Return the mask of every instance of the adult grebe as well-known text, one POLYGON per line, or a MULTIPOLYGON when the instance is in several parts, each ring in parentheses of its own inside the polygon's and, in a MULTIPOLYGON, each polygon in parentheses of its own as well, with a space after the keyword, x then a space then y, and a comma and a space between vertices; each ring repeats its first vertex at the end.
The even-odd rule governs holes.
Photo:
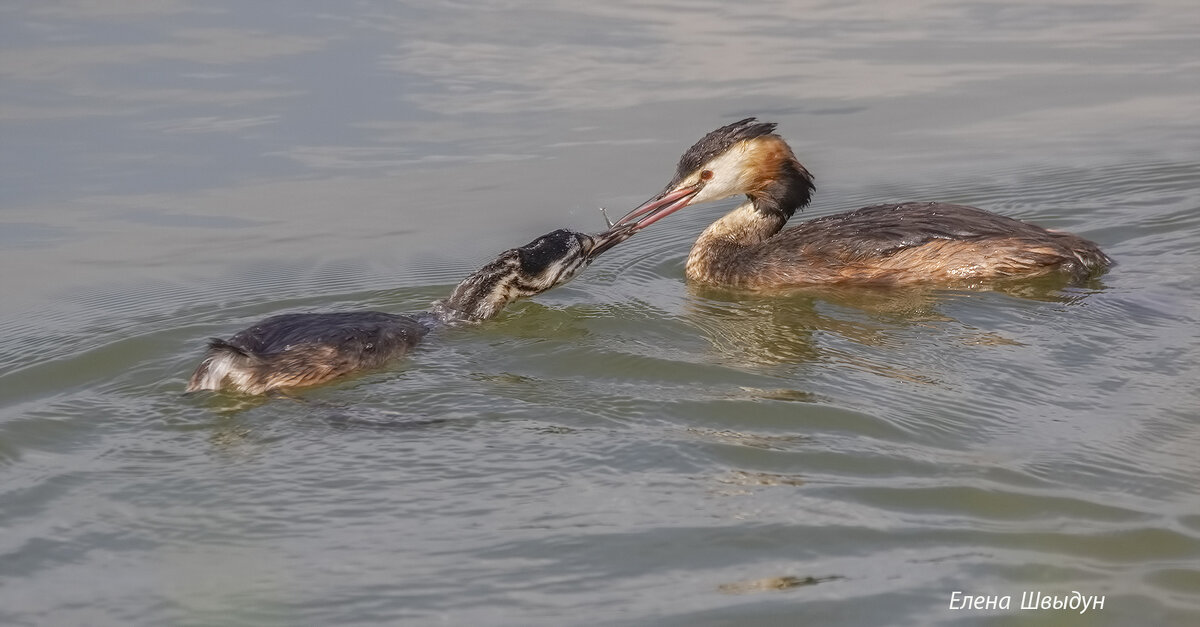
POLYGON ((968 206, 931 202, 878 205, 816 219, 779 232, 795 211, 809 204, 814 180, 782 138, 773 133, 776 125, 747 118, 710 132, 682 156, 675 176, 662 192, 617 221, 618 226, 638 217, 641 228, 689 205, 745 194, 748 200, 708 227, 693 245, 686 264, 686 276, 693 281, 738 288, 757 289, 824 284, 862 284, 895 285, 935 282, 968 282, 1009 277, 1030 277, 1059 272, 1079 279, 1102 270, 1112 262, 1094 243, 1069 233, 1053 231, 968 206))
POLYGON ((527 245, 507 251, 457 285, 449 297, 435 302, 432 311, 406 316, 374 311, 333 313, 297 313, 272 316, 226 340, 212 339, 205 357, 190 378, 186 391, 230 389, 257 395, 278 388, 315 385, 352 372, 380 367, 406 353, 436 326, 447 323, 480 321, 493 317, 510 302, 549 290, 570 280, 604 252, 633 235, 641 226, 636 222, 629 222, 594 236, 562 229, 542 236, 527 245))

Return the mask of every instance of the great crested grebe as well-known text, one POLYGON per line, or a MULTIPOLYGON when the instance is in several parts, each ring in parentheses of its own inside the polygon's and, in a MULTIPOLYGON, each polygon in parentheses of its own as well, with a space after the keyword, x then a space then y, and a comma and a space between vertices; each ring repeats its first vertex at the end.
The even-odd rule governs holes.
POLYGON ((315 385, 352 372, 380 367, 406 353, 436 326, 447 323, 480 321, 493 317, 513 300, 535 295, 567 282, 589 265, 597 256, 633 235, 640 227, 639 222, 629 222, 594 236, 563 229, 543 235, 527 245, 507 251, 458 284, 448 297, 434 303, 432 310, 408 316, 374 311, 334 313, 294 313, 270 317, 226 340, 212 339, 203 359, 190 378, 186 391, 230 389, 249 394, 261 394, 277 388, 315 385))
POLYGON ((774 133, 776 125, 747 118, 712 131, 683 154, 673 179, 662 192, 616 222, 619 226, 637 218, 641 228, 689 205, 745 194, 747 200, 708 227, 693 245, 686 264, 686 276, 693 281, 745 289, 763 289, 826 284, 900 285, 936 282, 951 283, 1060 273, 1080 279, 1106 268, 1112 261, 1092 242, 1069 233, 1058 232, 968 206, 931 202, 878 205, 816 219, 779 232, 795 211, 809 204, 814 180, 782 138, 774 133))

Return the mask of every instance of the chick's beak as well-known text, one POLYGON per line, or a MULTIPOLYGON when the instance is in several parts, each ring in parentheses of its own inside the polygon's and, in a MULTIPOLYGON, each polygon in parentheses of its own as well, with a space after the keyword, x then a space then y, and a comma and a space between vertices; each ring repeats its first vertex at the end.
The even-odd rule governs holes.
POLYGON ((590 236, 592 245, 591 249, 586 253, 589 260, 594 258, 634 235, 639 229, 638 224, 625 224, 623 225, 615 225, 608 230, 601 233, 590 236))

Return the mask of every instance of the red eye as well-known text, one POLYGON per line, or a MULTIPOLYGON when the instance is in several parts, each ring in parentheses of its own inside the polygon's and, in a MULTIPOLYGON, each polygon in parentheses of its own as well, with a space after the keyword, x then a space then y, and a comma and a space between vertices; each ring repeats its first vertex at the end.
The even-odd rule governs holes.
POLYGON ((713 178, 714 174, 711 170, 704 170, 700 173, 699 177, 701 181, 705 181, 709 180, 713 178))

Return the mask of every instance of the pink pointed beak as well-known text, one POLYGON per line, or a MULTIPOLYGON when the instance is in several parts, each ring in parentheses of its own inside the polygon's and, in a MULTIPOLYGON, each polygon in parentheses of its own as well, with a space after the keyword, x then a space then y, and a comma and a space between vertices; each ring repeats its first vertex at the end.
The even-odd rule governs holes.
POLYGON ((615 222, 614 226, 625 224, 637 219, 634 223, 635 227, 639 230, 687 206, 695 195, 700 191, 702 185, 693 185, 662 193, 639 206, 615 222))

